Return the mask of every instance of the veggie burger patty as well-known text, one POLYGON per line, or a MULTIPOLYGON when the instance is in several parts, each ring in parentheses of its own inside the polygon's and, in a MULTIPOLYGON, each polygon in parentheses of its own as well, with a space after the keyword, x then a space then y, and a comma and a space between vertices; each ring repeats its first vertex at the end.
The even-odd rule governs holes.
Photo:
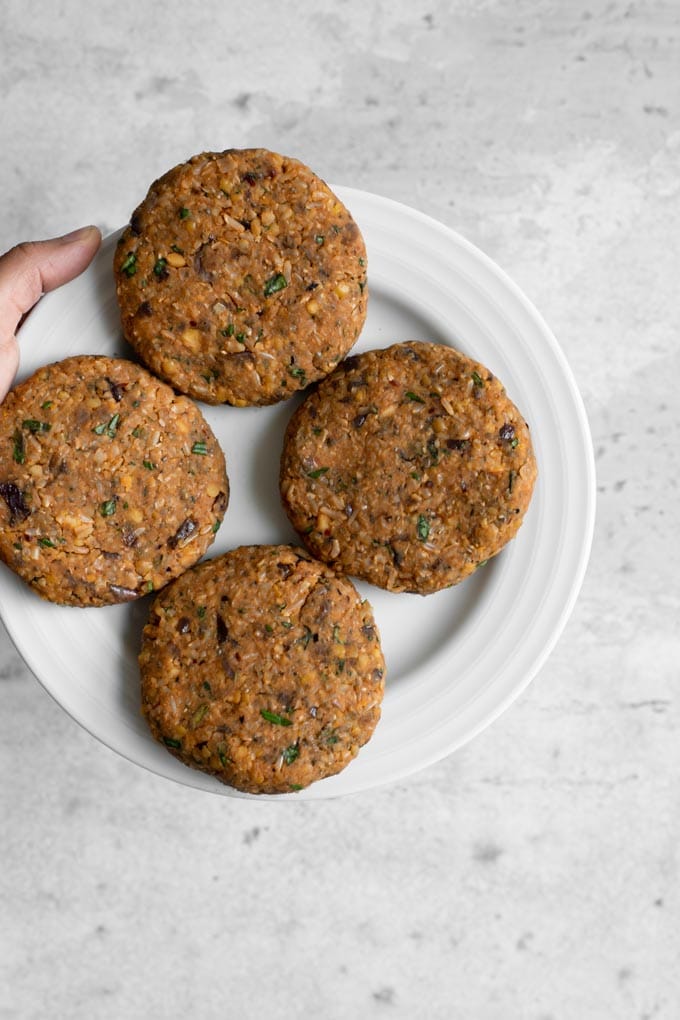
POLYGON ((444 344, 409 342, 352 356, 312 390, 292 416, 285 435, 280 474, 281 495, 290 520, 311 553, 344 572, 390 590, 427 594, 459 582, 496 554, 516 534, 531 499, 537 472, 528 426, 499 381, 485 367, 444 344))
POLYGON ((131 600, 160 587, 195 563, 212 543, 227 506, 229 490, 224 455, 197 405, 130 361, 100 356, 76 356, 44 367, 10 391, 0 409, 0 558, 39 594, 52 602, 80 606, 97 606, 131 600))
POLYGON ((355 343, 366 317, 366 250, 360 231, 346 208, 319 177, 297 160, 259 148, 200 154, 173 168, 153 184, 121 236, 113 262, 125 336, 148 367, 180 391, 211 404, 264 405, 282 400, 327 374, 355 343))
POLYGON ((225 784, 250 793, 285 793, 343 770, 371 736, 380 716, 385 667, 379 637, 370 606, 362 600, 351 582, 292 546, 246 546, 196 566, 164 589, 155 600, 144 632, 140 660, 143 711, 154 737, 186 765, 214 775, 225 784))

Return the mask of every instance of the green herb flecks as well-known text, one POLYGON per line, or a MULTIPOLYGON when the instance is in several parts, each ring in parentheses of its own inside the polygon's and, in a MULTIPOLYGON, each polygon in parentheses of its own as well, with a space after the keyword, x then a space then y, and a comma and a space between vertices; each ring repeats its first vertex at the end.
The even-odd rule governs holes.
POLYGON ((471 376, 474 383, 476 387, 480 388, 484 387, 484 381, 479 374, 475 371, 473 371, 471 376))
POLYGON ((289 368, 289 374, 293 377, 299 379, 301 387, 304 387, 306 383, 306 373, 304 369, 299 366, 293 366, 289 368))
POLYGON ((46 410, 50 409, 53 405, 53 401, 51 400, 45 400, 41 406, 42 409, 46 410))
POLYGON ((106 435, 111 438, 115 437, 120 421, 120 414, 116 413, 110 418, 108 422, 102 423, 92 429, 98 435, 106 435))
POLYGON ((305 625, 305 633, 298 639, 298 643, 301 643, 306 650, 309 643, 313 637, 313 632, 309 627, 305 625))
POLYGON ((190 210, 185 207, 180 207, 178 211, 178 215, 181 221, 190 218, 190 210))
POLYGON ((155 470, 156 468, 156 464, 150 461, 144 459, 143 464, 144 468, 148 470, 155 470))
POLYGON ((264 296, 268 297, 286 288, 287 284, 284 274, 278 273, 269 278, 265 283, 264 288, 264 296))
POLYGON ((102 517, 109 517, 115 515, 117 502, 116 498, 112 498, 103 502, 99 506, 99 511, 102 517))
POLYGON ((194 454, 203 456, 207 455, 208 451, 207 443, 204 441, 197 441, 192 445, 191 452, 194 454))
POLYGON ((169 274, 167 259, 159 257, 153 267, 153 274, 159 279, 165 279, 169 274))
POLYGON ((220 330, 220 334, 226 337, 232 337, 235 331, 234 323, 229 323, 226 328, 220 330))
POLYGON ((184 255, 184 250, 175 244, 171 244, 171 251, 181 255, 184 255))
POLYGON ((211 529, 213 534, 217 533, 222 523, 222 519, 217 519, 213 524, 211 529))
POLYGON ((407 400, 421 404, 424 404, 425 402, 420 396, 415 393, 411 391, 408 391, 404 394, 407 400))
POLYGON ((25 419, 22 423, 23 428, 34 434, 42 432, 47 432, 51 430, 51 424, 34 419, 25 419))
POLYGON ((38 543, 41 547, 50 548, 55 548, 56 546, 52 540, 47 537, 41 537, 38 539, 38 543))
POLYGON ((317 234, 314 238, 316 244, 320 246, 322 246, 323 245, 325 240, 325 236, 321 234, 317 234))
POLYGON ((292 725, 292 720, 279 714, 263 708, 260 712, 261 716, 267 721, 273 724, 286 727, 292 725))
POLYGON ((299 757, 300 751, 298 742, 290 745, 282 751, 282 759, 284 763, 290 765, 299 757))
POLYGON ((206 607, 207 606, 203 605, 202 606, 198 606, 196 612, 199 619, 201 619, 205 618, 206 612, 206 607))
POLYGON ((514 470, 510 470, 508 480, 508 492, 511 494, 513 490, 514 483, 516 475, 516 473, 514 470))
POLYGON ((128 252, 127 256, 121 266, 121 272, 125 274, 129 278, 135 275, 137 268, 137 264, 136 255, 132 252, 128 252))
POLYGON ((229 761, 226 750, 226 746, 224 743, 220 743, 217 748, 217 753, 222 767, 226 767, 229 761))
POLYGON ((191 721, 192 728, 197 728, 203 720, 209 709, 210 706, 208 702, 201 704, 192 716, 191 721))
POLYGON ((329 467, 325 466, 313 470, 306 473, 308 477, 313 479, 317 479, 329 471, 329 467))
POLYGON ((428 539, 430 532, 430 525, 428 519, 422 514, 418 515, 416 531, 419 540, 424 542, 428 539))
POLYGON ((181 749, 182 745, 181 740, 169 737, 163 737, 163 741, 166 746, 170 748, 177 749, 181 749))
POLYGON ((25 464, 25 444, 24 437, 21 431, 17 428, 13 435, 13 459, 17 464, 25 464))

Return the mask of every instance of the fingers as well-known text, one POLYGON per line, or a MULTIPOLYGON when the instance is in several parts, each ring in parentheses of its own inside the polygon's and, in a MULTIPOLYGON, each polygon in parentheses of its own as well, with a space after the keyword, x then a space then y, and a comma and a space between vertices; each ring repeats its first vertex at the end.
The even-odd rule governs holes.
POLYGON ((43 241, 27 242, 16 246, 0 258, 0 401, 4 397, 12 382, 18 366, 18 349, 15 337, 17 327, 22 318, 35 304, 43 293, 51 290, 69 281, 81 273, 90 263, 101 243, 101 234, 95 226, 88 226, 61 237, 43 241))

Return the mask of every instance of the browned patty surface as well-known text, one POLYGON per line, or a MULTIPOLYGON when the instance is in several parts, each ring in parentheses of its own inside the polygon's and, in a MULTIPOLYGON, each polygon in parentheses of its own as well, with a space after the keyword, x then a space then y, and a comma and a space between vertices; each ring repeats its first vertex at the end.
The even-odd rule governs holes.
POLYGON ((100 356, 77 356, 44 367, 10 392, 0 408, 0 558, 46 599, 67 605, 94 606, 127 601, 160 587, 196 562, 211 544, 226 508, 229 492, 223 453, 197 406, 186 397, 177 397, 171 388, 131 361, 100 356))
POLYGON ((323 181, 299 161, 262 149, 234 149, 219 153, 203 153, 174 168, 153 183, 121 237, 113 262, 125 336, 149 368, 182 392, 212 404, 263 405, 282 400, 328 373, 354 344, 366 315, 366 251, 360 232, 349 212, 323 181))
POLYGON ((384 686, 384 662, 370 605, 362 601, 353 585, 300 549, 289 546, 250 546, 239 548, 189 571, 166 588, 155 600, 144 633, 140 661, 143 711, 154 737, 186 765, 214 775, 224 783, 250 793, 283 793, 302 788, 314 781, 342 770, 371 736, 379 718, 384 686))
POLYGON ((394 591, 429 593, 459 582, 496 553, 516 534, 530 501, 537 474, 528 427, 501 384, 485 367, 445 345, 412 341, 350 357, 308 395, 292 417, 286 431, 280 476, 281 497, 292 523, 311 552, 341 571, 394 591))

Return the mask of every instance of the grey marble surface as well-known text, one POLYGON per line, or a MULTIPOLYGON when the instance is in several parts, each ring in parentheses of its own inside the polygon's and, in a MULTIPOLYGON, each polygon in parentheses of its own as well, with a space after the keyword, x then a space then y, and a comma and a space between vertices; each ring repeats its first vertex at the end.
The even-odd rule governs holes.
POLYGON ((512 274, 552 326, 574 370, 590 418, 597 459, 599 504, 592 557, 580 599, 557 647, 530 688, 504 716, 461 751, 405 781, 343 800, 285 805, 227 800, 164 782, 112 754, 71 721, 30 675, 4 633, 0 638, 0 695, 2 702, 0 1019, 181 1017, 292 1017, 508 1020, 675 1020, 680 1014, 679 780, 678 491, 680 441, 674 383, 680 371, 677 239, 680 235, 680 12, 674 0, 494 0, 282 3, 89 3, 4 0, 0 38, 1 191, 0 248, 93 221, 108 230, 123 223, 153 177, 196 150, 254 144, 297 155, 328 180, 387 195, 423 210, 467 236, 512 274))

